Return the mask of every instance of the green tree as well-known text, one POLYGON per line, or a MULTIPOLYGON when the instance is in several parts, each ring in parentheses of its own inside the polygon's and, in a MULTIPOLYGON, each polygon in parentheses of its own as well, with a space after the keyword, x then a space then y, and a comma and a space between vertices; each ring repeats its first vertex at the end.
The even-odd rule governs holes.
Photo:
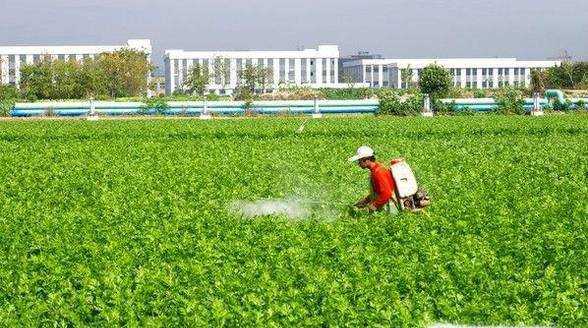
POLYGON ((73 99, 82 98, 84 94, 81 83, 80 74, 81 71, 79 63, 75 61, 51 61, 52 81, 53 81, 52 85, 50 98, 55 99, 73 99))
POLYGON ((52 91, 53 87, 53 69, 51 60, 44 59, 35 64, 21 66, 21 77, 20 86, 23 94, 28 100, 45 99, 52 99, 53 93, 52 91))
POLYGON ((347 73, 342 73, 341 76, 341 81, 346 84, 347 84, 347 89, 353 89, 355 86, 355 82, 351 74, 347 73))
POLYGON ((114 52, 101 54, 98 59, 98 63, 106 78, 108 95, 112 97, 124 97, 139 96, 145 94, 148 89, 148 79, 153 69, 153 67, 147 58, 146 54, 140 51, 129 49, 124 49, 114 52))
POLYGON ((213 59, 213 70, 211 78, 215 79, 215 83, 219 85, 224 89, 228 83, 230 79, 230 65, 227 64, 227 59, 221 57, 217 57, 213 59))
POLYGON ((209 83, 211 78, 211 74, 208 67, 204 65, 200 65, 199 63, 195 63, 188 74, 185 82, 184 83, 184 87, 189 94, 202 96, 206 93, 207 87, 209 83))
POLYGON ((21 66, 21 88, 24 96, 31 100, 38 99, 74 99, 90 97, 118 97, 141 96, 147 92, 148 80, 152 67, 144 53, 133 50, 124 49, 115 52, 102 54, 96 59, 87 59, 80 63, 74 60, 65 61, 43 58, 39 63, 21 66))
POLYGON ((240 74, 240 79, 244 88, 248 89, 250 93, 255 94, 257 90, 265 91, 266 87, 270 80, 272 75, 272 69, 268 67, 267 68, 261 67, 263 66, 246 65, 245 69, 242 70, 240 74))
POLYGON ((82 97, 87 98, 101 98, 105 97, 109 94, 108 87, 108 79, 106 75, 103 71, 99 61, 90 58, 85 60, 80 67, 79 78, 82 90, 82 97))
MULTIPOLYGON (((408 67, 400 70, 401 78, 401 80, 405 88, 408 89, 412 87, 413 73, 413 71, 409 65, 408 67)), ((398 86, 401 87, 403 86, 398 86)))
POLYGON ((422 93, 429 94, 433 98, 441 98, 446 96, 450 92, 452 85, 452 78, 450 72, 441 66, 435 64, 431 64, 423 69, 421 72, 419 82, 420 89, 422 93))
POLYGON ((531 72, 531 88, 533 92, 543 92, 546 88, 547 76, 546 72, 539 69, 532 69, 531 72))

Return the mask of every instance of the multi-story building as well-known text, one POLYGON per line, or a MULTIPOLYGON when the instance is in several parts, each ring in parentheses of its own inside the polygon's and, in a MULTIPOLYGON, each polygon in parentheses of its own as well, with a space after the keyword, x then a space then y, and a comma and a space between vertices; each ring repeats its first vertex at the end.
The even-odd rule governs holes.
POLYGON ((146 53, 149 60, 152 52, 152 48, 150 40, 144 39, 137 39, 133 40, 128 40, 126 44, 122 45, 66 46, 6 46, 0 47, 0 83, 14 85, 18 87, 20 83, 20 67, 26 64, 33 64, 47 58, 54 60, 74 60, 81 61, 87 58, 92 58, 101 53, 111 52, 126 48, 142 51, 146 53))
POLYGON ((442 66, 451 72, 454 86, 465 88, 496 88, 508 85, 525 87, 530 85, 532 69, 543 69, 561 65, 561 61, 520 61, 515 58, 471 58, 449 59, 383 59, 373 58, 371 59, 360 59, 344 62, 341 69, 342 79, 348 79, 357 83, 367 83, 370 87, 379 88, 383 87, 400 88, 406 88, 411 85, 417 85, 422 69, 432 64, 436 64, 442 66))
POLYGON ((248 65, 263 67, 269 71, 266 90, 274 90, 283 85, 293 85, 315 87, 340 87, 338 73, 339 48, 335 45, 320 45, 315 49, 308 49, 297 51, 199 51, 167 50, 164 57, 166 84, 166 93, 170 94, 176 91, 180 91, 186 88, 185 84, 190 72, 196 64, 210 71, 210 82, 207 86, 208 90, 222 94, 230 94, 243 82, 241 73, 248 65))

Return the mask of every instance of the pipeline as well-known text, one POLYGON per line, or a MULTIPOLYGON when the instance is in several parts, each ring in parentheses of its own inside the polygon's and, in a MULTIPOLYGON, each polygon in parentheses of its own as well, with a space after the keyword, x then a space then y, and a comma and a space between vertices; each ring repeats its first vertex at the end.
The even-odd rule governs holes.
MULTIPOLYGON (((243 115, 247 113, 269 115, 294 115, 327 114, 333 115, 342 114, 374 114, 378 112, 379 106, 379 100, 314 100, 292 101, 257 101, 248 106, 245 102, 239 101, 169 101, 166 108, 159 110, 148 108, 146 104, 141 102, 106 102, 102 101, 62 102, 17 103, 10 112, 12 117, 59 116, 87 116, 92 114, 113 116, 122 115, 152 115, 156 114, 169 115, 184 115, 189 116, 208 115, 231 116, 243 115)), ((469 110, 479 112, 492 112, 499 106, 494 98, 458 98, 456 99, 441 99, 443 103, 452 105, 456 111, 462 111, 469 110)), ((538 99, 540 108, 545 108, 550 105, 550 99, 555 99, 562 104, 566 103, 563 92, 559 90, 546 90, 544 98, 538 99)), ((568 103, 572 104, 572 109, 579 109, 583 105, 584 109, 588 109, 588 98, 570 98, 568 103)), ((525 98, 523 107, 529 112, 533 109, 533 98, 525 98)))
POLYGON ((560 90, 554 89, 547 89, 544 94, 545 98, 550 99, 556 99, 560 104, 564 104, 566 102, 565 99, 564 93, 560 90))
POLYGON ((312 100, 308 101, 263 101, 253 102, 249 109, 244 101, 202 101, 168 102, 167 107, 159 111, 153 108, 147 108, 146 104, 139 102, 52 102, 26 103, 17 103, 10 112, 11 116, 18 117, 28 117, 54 115, 59 116, 86 116, 91 114, 104 115, 136 115, 140 114, 151 115, 155 114, 172 115, 197 115, 208 114, 229 116, 234 115, 243 115, 247 112, 257 114, 273 115, 286 114, 294 115, 313 114, 373 114, 377 112, 379 105, 377 100, 312 100))

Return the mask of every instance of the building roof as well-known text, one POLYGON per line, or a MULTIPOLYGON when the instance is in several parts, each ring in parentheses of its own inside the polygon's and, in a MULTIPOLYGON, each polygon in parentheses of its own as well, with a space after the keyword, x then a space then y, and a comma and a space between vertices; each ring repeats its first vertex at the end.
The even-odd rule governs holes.
POLYGON ((481 67, 494 68, 536 67, 551 67, 561 65, 561 61, 552 60, 538 61, 519 61, 515 58, 442 58, 420 59, 385 58, 383 59, 362 59, 353 61, 345 62, 344 67, 362 66, 369 65, 391 65, 402 69, 407 68, 420 69, 432 64, 437 64, 446 68, 477 68, 481 67))
POLYGON ((224 58, 277 58, 324 58, 326 57, 339 58, 339 48, 335 45, 320 45, 315 49, 307 49, 296 51, 261 51, 257 50, 227 51, 186 51, 179 49, 165 50, 165 57, 171 59, 215 58, 221 57, 224 58))
POLYGON ((126 47, 146 52, 146 53, 150 54, 152 51, 151 41, 147 39, 131 39, 126 42, 126 44, 120 45, 71 45, 61 46, 39 45, 4 46, 0 48, 0 54, 5 55, 25 55, 46 54, 50 55, 67 54, 92 54, 115 51, 126 47))

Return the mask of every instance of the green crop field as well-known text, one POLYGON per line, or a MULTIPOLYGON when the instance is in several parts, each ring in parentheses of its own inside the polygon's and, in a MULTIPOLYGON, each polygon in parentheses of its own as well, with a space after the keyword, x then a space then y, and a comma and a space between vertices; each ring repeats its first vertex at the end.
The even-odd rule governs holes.
POLYGON ((309 121, 301 133, 297 133, 303 118, 236 119, 232 120, 0 121, 0 326, 209 326, 372 326, 403 327, 426 326, 433 323, 552 325, 566 327, 588 327, 588 116, 582 113, 535 118, 496 116, 417 118, 335 118, 309 121), (350 216, 345 208, 367 193, 367 173, 346 160, 362 143, 373 146, 382 162, 401 155, 407 159, 432 197, 433 204, 422 214, 350 216), (236 205, 264 199, 295 200, 310 205, 310 217, 293 219, 282 215, 247 218, 234 211, 236 205))

